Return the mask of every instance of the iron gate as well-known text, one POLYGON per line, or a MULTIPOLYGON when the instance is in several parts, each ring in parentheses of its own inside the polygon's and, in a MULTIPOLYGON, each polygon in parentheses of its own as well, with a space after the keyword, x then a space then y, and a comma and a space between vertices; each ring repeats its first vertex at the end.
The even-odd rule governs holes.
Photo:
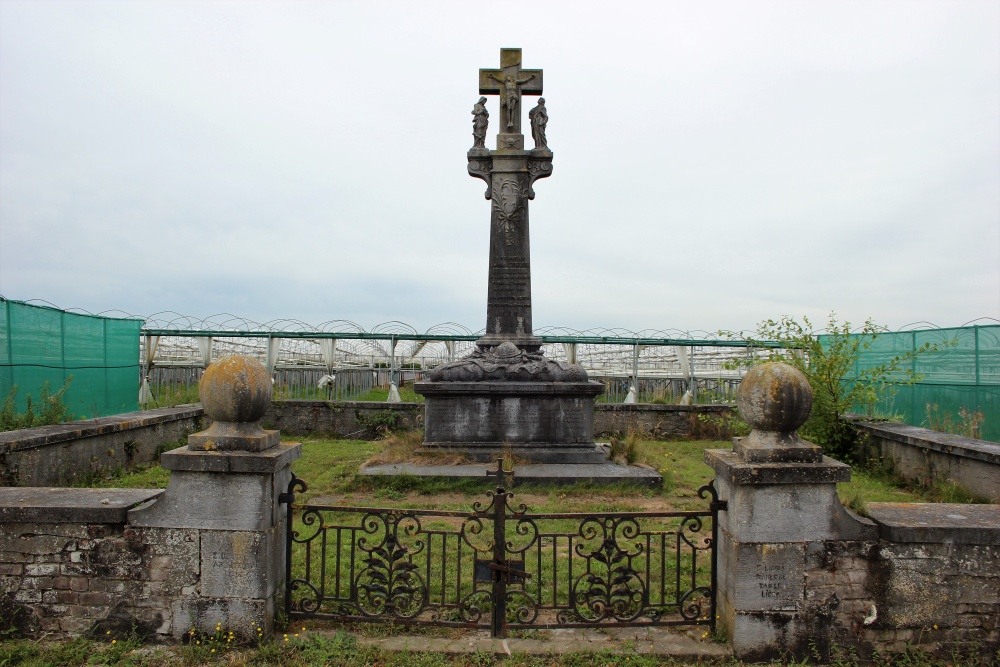
POLYGON ((490 628, 493 637, 505 637, 508 629, 659 625, 708 625, 714 632, 716 616, 716 553, 718 512, 726 509, 726 501, 719 501, 713 482, 699 489, 698 496, 709 499, 707 510, 666 512, 529 513, 524 505, 512 506, 512 495, 501 484, 468 512, 418 509, 304 505, 295 503, 295 493, 307 490, 306 484, 295 476, 279 500, 287 505, 285 610, 288 618, 322 618, 347 622, 390 622, 400 624, 490 628))

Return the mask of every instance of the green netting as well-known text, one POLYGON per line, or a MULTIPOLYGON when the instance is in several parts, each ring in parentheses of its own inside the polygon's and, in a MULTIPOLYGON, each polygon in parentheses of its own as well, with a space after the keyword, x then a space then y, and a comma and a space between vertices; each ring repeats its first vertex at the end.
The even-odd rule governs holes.
POLYGON ((138 410, 139 372, 139 339, 141 320, 111 318, 71 313, 56 309, 0 299, 0 400, 4 399, 14 384, 18 387, 16 403, 19 411, 25 410, 27 394, 36 399, 44 382, 48 382, 53 393, 61 388, 69 376, 73 378, 63 400, 76 418, 110 415, 138 410))
POLYGON ((982 438, 1000 442, 1000 325, 981 326, 885 333, 879 335, 870 349, 860 356, 856 371, 885 363, 895 356, 923 347, 925 343, 938 344, 938 350, 917 356, 910 367, 924 377, 913 386, 898 385, 896 395, 886 399, 878 407, 881 413, 903 415, 904 422, 916 426, 929 426, 928 411, 930 405, 931 419, 960 421, 960 409, 985 415, 982 438))

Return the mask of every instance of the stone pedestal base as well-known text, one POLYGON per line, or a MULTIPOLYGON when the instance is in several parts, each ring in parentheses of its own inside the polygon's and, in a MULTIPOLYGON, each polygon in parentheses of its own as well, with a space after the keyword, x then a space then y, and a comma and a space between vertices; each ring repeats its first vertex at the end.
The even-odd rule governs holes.
POLYGON ((425 397, 425 443, 420 451, 461 453, 474 461, 491 461, 509 451, 515 456, 532 463, 600 463, 607 460, 606 453, 595 444, 593 426, 594 397, 603 392, 603 385, 595 382, 439 382, 415 382, 414 390, 425 397))
POLYGON ((161 455, 161 465, 172 472, 168 486, 159 499, 128 512, 129 527, 178 530, 196 535, 198 556, 197 583, 186 596, 180 596, 172 602, 170 634, 178 638, 193 628, 208 634, 213 634, 217 623, 241 635, 253 637, 255 628, 262 628, 265 635, 273 631, 277 609, 276 598, 284 577, 284 515, 277 496, 286 490, 291 477, 290 464, 301 456, 301 444, 281 444, 261 452, 212 452, 178 449, 161 455))
POLYGON ((874 537, 874 529, 851 516, 842 506, 836 493, 836 482, 850 481, 850 467, 825 456, 817 463, 748 462, 731 450, 706 450, 705 461, 716 471, 719 497, 728 500, 728 510, 719 514, 718 571, 718 600, 719 628, 724 631, 737 659, 753 662, 791 656, 810 657, 810 642, 829 633, 830 612, 838 601, 810 599, 805 588, 807 571, 822 558, 831 541, 856 540, 874 537))

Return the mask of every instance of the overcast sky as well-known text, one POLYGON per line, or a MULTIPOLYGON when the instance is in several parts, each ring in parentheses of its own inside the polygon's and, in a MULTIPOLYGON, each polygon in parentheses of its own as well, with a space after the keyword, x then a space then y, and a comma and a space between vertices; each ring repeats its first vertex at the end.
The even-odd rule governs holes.
MULTIPOLYGON (((868 317, 893 328, 921 321, 952 327, 980 317, 1000 318, 1000 1, 585 2, 198 2, 1 0, 0 5, 0 295, 98 311, 118 309, 144 316, 166 310, 202 317, 225 311, 258 321, 293 317, 313 324, 344 318, 368 327, 398 319, 420 330, 451 320, 477 331, 484 326, 490 205, 466 170, 479 67, 498 68, 500 47, 522 47, 524 68, 543 68, 554 176, 537 183, 531 212, 534 325, 696 330, 751 329, 759 320, 786 315, 823 317, 831 311, 857 324, 868 317)), ((491 148, 499 119, 498 98, 489 97, 491 148)))

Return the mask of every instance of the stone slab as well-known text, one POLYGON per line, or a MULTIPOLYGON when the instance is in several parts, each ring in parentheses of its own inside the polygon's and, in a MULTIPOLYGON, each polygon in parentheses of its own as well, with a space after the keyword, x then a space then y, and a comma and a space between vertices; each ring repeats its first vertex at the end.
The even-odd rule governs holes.
POLYGON ((608 461, 607 451, 598 444, 543 443, 473 442, 456 442, 452 443, 426 443, 417 450, 418 454, 442 452, 459 454, 468 460, 481 463, 492 463, 509 452, 517 460, 523 461, 522 465, 537 464, 567 465, 590 464, 601 464, 608 461))
POLYGON ((272 473, 283 468, 301 456, 301 443, 282 443, 267 450, 259 452, 241 452, 197 451, 181 448, 164 453, 161 457, 161 466, 165 469, 173 471, 263 474, 272 473))
POLYGON ((857 428, 874 436, 898 441, 916 447, 1000 465, 1000 444, 953 434, 949 434, 904 424, 885 422, 877 422, 857 421, 863 418, 858 415, 849 414, 844 416, 850 418, 857 428))
POLYGON ((844 482, 850 481, 851 470, 850 466, 825 456, 821 463, 753 463, 744 461, 738 454, 730 450, 705 450, 705 462, 715 470, 718 475, 725 475, 732 483, 745 485, 754 484, 768 485, 781 484, 816 484, 844 482))
POLYGON ((103 489, 35 487, 1 487, 0 492, 0 523, 30 522, 39 523, 125 523, 129 509, 158 497, 163 493, 162 489, 103 489))
POLYGON ((188 436, 188 449, 194 451, 212 451, 235 452, 243 451, 256 453, 268 450, 280 444, 280 433, 276 430, 264 430, 256 423, 228 423, 216 421, 209 428, 204 431, 188 436))
POLYGON ((870 518, 877 525, 879 537, 892 542, 975 544, 1000 546, 1000 505, 917 503, 869 503, 867 507, 870 518))
POLYGON ((736 546, 736 556, 733 598, 733 604, 737 611, 763 611, 784 610, 793 611, 799 608, 803 596, 805 548, 802 543, 786 544, 740 544, 736 546))
POLYGON ((414 383, 414 390, 425 397, 436 396, 445 396, 458 397, 474 395, 487 396, 544 396, 561 397, 565 396, 592 397, 604 392, 603 384, 594 381, 580 382, 512 382, 490 381, 464 382, 454 381, 442 382, 420 381, 414 383))
MULTIPOLYGON (((731 654, 727 646, 706 640, 698 640, 689 635, 667 627, 606 627, 598 629, 560 629, 531 631, 539 637, 530 639, 511 638, 503 639, 490 638, 485 631, 468 632, 464 636, 455 638, 423 636, 357 637, 359 644, 376 646, 385 651, 429 652, 453 655, 478 654, 503 656, 524 655, 544 656, 583 653, 601 653, 653 655, 680 661, 694 663, 728 658, 731 654)), ((697 637, 705 631, 696 629, 697 637)))
MULTIPOLYGON (((654 470, 636 466, 623 466, 609 462, 601 464, 532 464, 515 466, 513 486, 544 483, 562 485, 584 483, 596 485, 629 484, 651 488, 662 488, 663 477, 654 470)), ((496 477, 486 477, 487 470, 495 470, 495 464, 437 465, 391 464, 362 468, 358 474, 371 477, 407 475, 430 478, 443 478, 453 480, 481 480, 485 486, 495 485, 496 477)))
POLYGON ((769 438, 755 431, 748 437, 734 437, 733 442, 733 450, 745 461, 751 463, 821 463, 823 459, 822 448, 799 438, 794 434, 784 442, 779 438, 780 434, 773 435, 769 438))
POLYGON ((112 416, 10 431, 0 433, 0 450, 16 451, 34 448, 61 442, 125 431, 137 428, 151 426, 180 419, 201 417, 203 413, 200 403, 169 408, 161 408, 128 413, 112 416))

